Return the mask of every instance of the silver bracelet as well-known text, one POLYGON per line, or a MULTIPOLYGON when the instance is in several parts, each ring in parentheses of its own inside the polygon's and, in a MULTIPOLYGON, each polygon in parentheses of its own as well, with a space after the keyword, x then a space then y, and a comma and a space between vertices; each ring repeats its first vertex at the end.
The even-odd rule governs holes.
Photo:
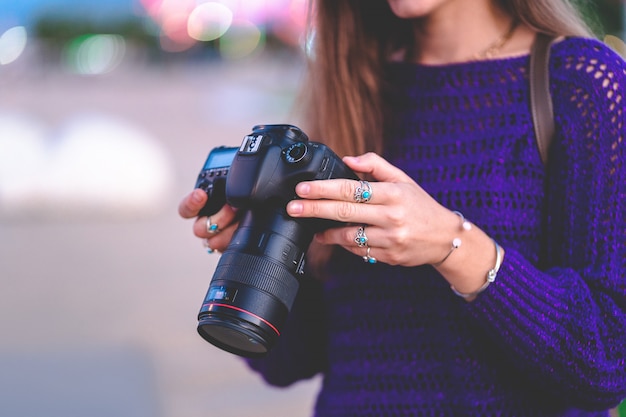
POLYGON ((496 262, 494 267, 487 272, 486 281, 479 289, 473 292, 469 293, 462 293, 455 289, 452 285, 451 289, 456 295, 465 299, 475 297, 486 289, 491 283, 495 281, 502 262, 502 253, 500 245, 493 239, 492 240, 495 246, 496 252, 496 262))
MULTIPOLYGON (((460 247, 462 243, 461 238, 455 237, 452 242, 452 245, 450 250, 442 260, 431 265, 435 266, 435 267, 439 266, 444 263, 453 252, 460 247)), ((469 231, 472 227, 470 221, 466 220, 464 216, 461 212, 457 211, 452 212, 456 214, 461 218, 461 226, 462 230, 469 231)))

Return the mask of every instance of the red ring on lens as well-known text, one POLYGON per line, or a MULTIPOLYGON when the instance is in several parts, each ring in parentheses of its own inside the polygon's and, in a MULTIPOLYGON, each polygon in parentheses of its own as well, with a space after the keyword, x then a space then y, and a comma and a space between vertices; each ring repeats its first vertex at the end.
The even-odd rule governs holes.
POLYGON ((277 328, 268 321, 261 317, 255 314, 241 308, 231 305, 227 304, 215 303, 207 303, 202 306, 207 306, 208 310, 206 311, 211 311, 212 306, 229 308, 249 315, 261 321, 271 328, 279 337, 280 333, 277 328))

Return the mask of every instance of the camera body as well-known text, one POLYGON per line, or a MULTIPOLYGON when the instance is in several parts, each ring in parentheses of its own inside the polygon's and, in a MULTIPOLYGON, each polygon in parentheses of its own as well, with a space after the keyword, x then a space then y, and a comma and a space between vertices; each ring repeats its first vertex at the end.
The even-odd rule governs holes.
POLYGON ((304 272, 305 255, 314 233, 339 224, 329 220, 310 218, 292 218, 284 211, 287 202, 296 198, 295 187, 300 181, 340 178, 359 179, 327 145, 310 141, 306 134, 294 125, 256 125, 238 149, 221 147, 212 150, 195 186, 209 192, 209 200, 202 212, 209 216, 218 211, 220 202, 225 202, 238 209, 241 219, 229 245, 220 258, 198 316, 198 332, 207 341, 224 350, 241 356, 256 357, 265 355, 274 344, 291 308, 299 287, 299 282, 304 272), (222 164, 232 156, 230 167, 222 164), (223 196, 221 181, 225 177, 223 196))
POLYGON ((295 193, 295 185, 301 181, 337 178, 358 178, 329 147, 323 144, 309 141, 308 136, 300 129, 291 125, 278 124, 274 125, 255 125, 251 134, 245 136, 239 148, 222 146, 214 148, 209 154, 203 167, 198 176, 195 188, 202 188, 208 195, 208 203, 200 210, 200 215, 207 216, 214 214, 226 203, 239 209, 271 204, 284 204, 297 197, 295 193))
POLYGON ((225 191, 226 179, 233 159, 237 152, 238 147, 232 147, 220 146, 211 151, 203 167, 198 176, 196 183, 195 188, 199 188, 206 192, 208 196, 207 204, 199 211, 199 216, 209 216, 217 212, 226 202, 226 196, 225 191))

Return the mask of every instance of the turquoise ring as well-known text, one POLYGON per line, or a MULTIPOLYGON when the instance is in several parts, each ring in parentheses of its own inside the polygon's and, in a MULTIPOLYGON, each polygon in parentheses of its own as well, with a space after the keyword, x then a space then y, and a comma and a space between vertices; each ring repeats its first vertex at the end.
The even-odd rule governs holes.
POLYGON ((370 253, 370 249, 372 249, 368 246, 367 248, 366 255, 362 257, 365 263, 373 264, 377 263, 377 259, 371 256, 370 253))
POLYGON ((212 222, 211 219, 211 217, 207 217, 206 225, 206 229, 207 233, 211 234, 215 234, 219 232, 219 228, 217 224, 212 222))
POLYGON ((367 181, 361 180, 359 184, 355 190, 354 196, 355 202, 360 203, 364 203, 368 202, 371 198, 373 193, 370 183, 367 181))
POLYGON ((365 231, 364 226, 360 226, 357 231, 356 236, 354 240, 358 247, 366 247, 367 245, 368 239, 365 233, 365 231))

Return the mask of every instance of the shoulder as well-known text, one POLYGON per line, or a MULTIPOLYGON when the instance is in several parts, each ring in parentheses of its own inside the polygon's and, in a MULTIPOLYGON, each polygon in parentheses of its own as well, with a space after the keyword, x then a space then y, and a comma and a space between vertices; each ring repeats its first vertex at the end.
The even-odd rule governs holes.
POLYGON ((610 60, 615 60, 623 62, 625 61, 617 52, 604 42, 596 38, 586 37, 577 37, 566 37, 555 41, 552 46, 552 53, 558 55, 584 56, 603 57, 610 60))
POLYGON ((595 107, 597 113, 618 107, 626 94, 626 62, 616 51, 602 41, 592 38, 570 37, 556 42, 552 45, 550 57, 550 73, 551 93, 556 106, 560 102, 566 106, 575 105, 580 109, 580 104, 584 103, 595 107))
POLYGON ((605 43, 595 38, 569 37, 558 41, 552 45, 550 63, 551 74, 558 78, 567 78, 571 81, 584 81, 597 83, 593 80, 603 80, 608 77, 614 80, 622 80, 626 78, 626 63, 623 57, 605 43))
MULTIPOLYGON (((615 152, 615 144, 621 142, 626 124, 626 112, 622 112, 626 95, 626 64, 623 58, 608 45, 597 39, 570 37, 552 45, 550 60, 550 87, 556 121, 561 134, 562 148, 560 153, 570 153, 570 159, 581 166, 589 159, 586 155, 591 151, 597 161, 607 161, 614 157, 610 152, 615 152), (573 156, 577 154, 580 159, 573 156)), ((598 168, 604 163, 598 162, 598 168)))

